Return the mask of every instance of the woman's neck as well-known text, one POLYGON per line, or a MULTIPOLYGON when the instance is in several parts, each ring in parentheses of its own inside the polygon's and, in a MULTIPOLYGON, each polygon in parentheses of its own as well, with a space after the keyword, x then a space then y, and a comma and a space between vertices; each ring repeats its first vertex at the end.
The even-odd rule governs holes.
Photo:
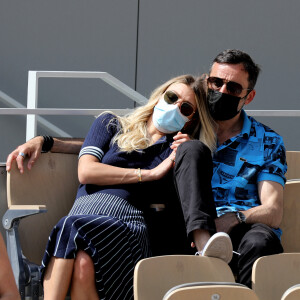
POLYGON ((147 132, 151 142, 151 145, 158 141, 161 137, 165 136, 166 134, 158 130, 154 125, 152 120, 152 116, 151 116, 148 121, 147 124, 147 132))

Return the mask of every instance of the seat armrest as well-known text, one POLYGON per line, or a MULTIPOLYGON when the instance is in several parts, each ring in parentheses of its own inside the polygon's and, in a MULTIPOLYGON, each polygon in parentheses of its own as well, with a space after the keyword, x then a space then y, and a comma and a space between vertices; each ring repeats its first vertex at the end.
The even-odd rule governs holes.
POLYGON ((7 230, 12 228, 13 224, 13 222, 19 219, 21 219, 28 216, 36 214, 48 212, 45 205, 11 205, 4 215, 2 219, 2 223, 4 228, 7 230))

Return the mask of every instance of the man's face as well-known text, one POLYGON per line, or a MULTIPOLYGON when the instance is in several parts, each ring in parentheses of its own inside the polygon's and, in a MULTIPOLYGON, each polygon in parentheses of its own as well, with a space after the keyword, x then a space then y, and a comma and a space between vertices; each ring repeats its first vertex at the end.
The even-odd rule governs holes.
MULTIPOLYGON (((245 99, 241 99, 240 104, 239 102, 238 110, 240 110, 244 104, 249 104, 254 97, 255 91, 249 92, 248 87, 249 89, 248 75, 243 66, 243 64, 237 64, 213 63, 209 77, 217 77, 223 79, 227 82, 231 81, 237 83, 241 85, 243 89, 239 95, 234 95, 242 98, 249 94, 245 99)), ((218 91, 227 94, 231 94, 227 89, 226 83, 218 89, 218 91)))

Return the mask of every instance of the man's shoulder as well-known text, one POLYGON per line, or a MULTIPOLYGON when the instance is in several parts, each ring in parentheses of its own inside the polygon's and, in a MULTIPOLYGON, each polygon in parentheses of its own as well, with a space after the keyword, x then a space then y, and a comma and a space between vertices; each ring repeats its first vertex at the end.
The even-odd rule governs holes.
POLYGON ((283 138, 274 130, 268 126, 258 121, 252 117, 250 116, 248 116, 249 119, 251 123, 251 130, 250 135, 254 135, 253 134, 260 136, 268 136, 277 137, 281 139, 283 138))

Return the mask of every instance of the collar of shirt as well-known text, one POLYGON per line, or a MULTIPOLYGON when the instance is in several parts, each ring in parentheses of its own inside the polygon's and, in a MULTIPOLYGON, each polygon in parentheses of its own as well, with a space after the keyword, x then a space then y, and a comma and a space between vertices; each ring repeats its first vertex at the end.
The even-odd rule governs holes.
POLYGON ((170 134, 163 136, 152 145, 154 145, 163 143, 168 142, 173 142, 173 136, 175 135, 171 134, 170 134))
POLYGON ((222 145, 217 145, 217 147, 216 151, 218 151, 226 147, 239 138, 244 138, 246 139, 250 137, 250 135, 251 127, 252 123, 248 116, 244 110, 242 110, 241 114, 243 118, 243 127, 240 133, 224 142, 222 145))

